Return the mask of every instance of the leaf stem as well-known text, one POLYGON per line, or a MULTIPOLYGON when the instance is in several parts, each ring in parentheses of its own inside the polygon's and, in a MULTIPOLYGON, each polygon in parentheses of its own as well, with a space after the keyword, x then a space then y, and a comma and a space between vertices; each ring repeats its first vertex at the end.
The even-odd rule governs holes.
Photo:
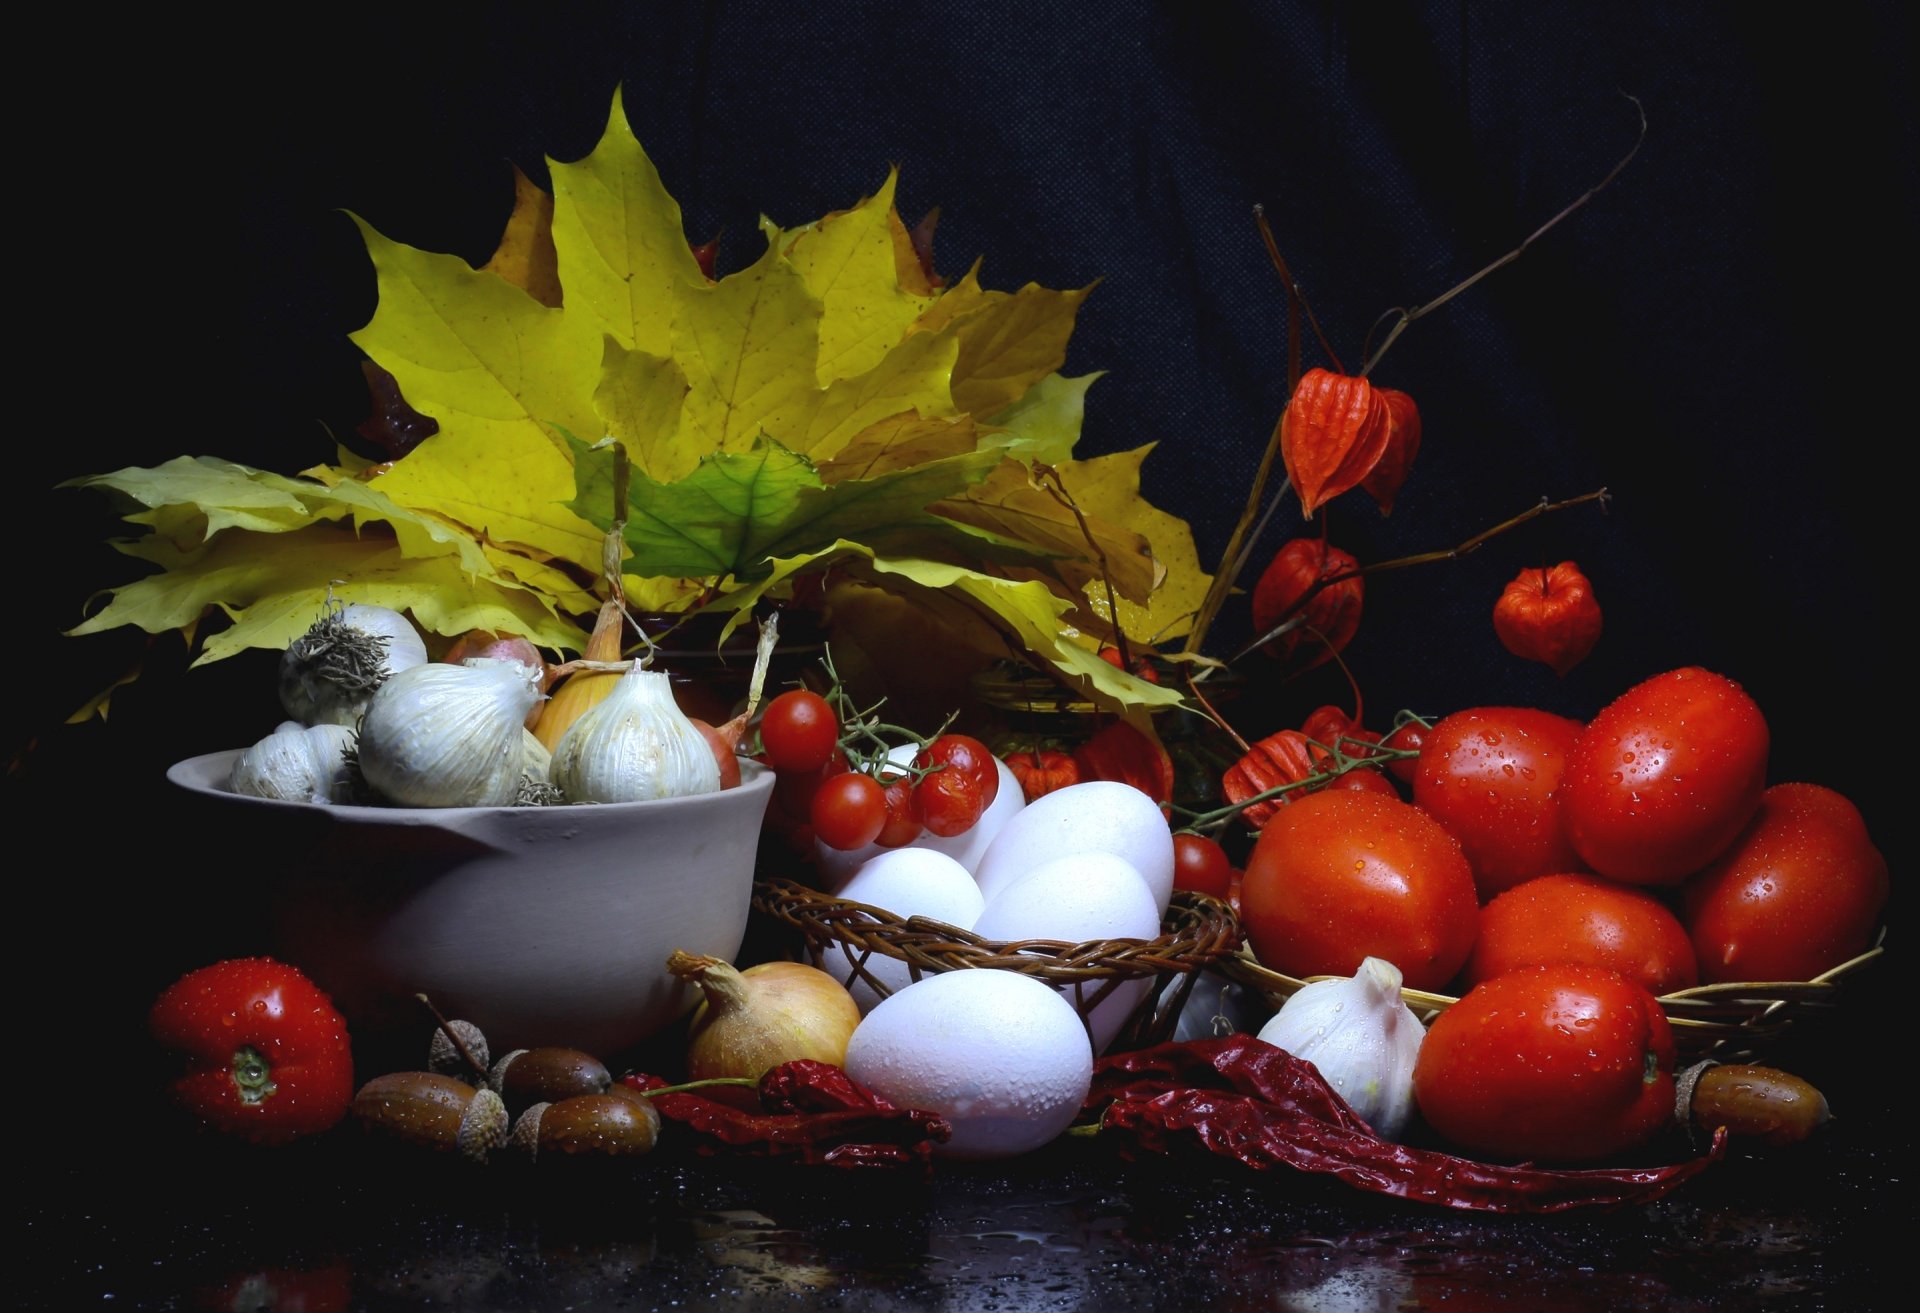
POLYGON ((1121 622, 1107 556, 1093 534, 1085 516, 1066 488, 1062 477, 1055 467, 1036 462, 1032 468, 1036 481, 1053 499, 1073 514, 1087 543, 1097 562, 1101 580, 1107 599, 1109 622, 1113 630, 1121 660, 1121 670, 1132 671, 1132 658, 1128 641, 1121 622))

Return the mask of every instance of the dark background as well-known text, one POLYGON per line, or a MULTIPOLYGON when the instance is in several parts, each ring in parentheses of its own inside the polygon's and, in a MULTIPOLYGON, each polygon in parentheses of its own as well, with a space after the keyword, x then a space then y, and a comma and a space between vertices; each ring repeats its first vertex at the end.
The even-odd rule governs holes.
MULTIPOLYGON (((372 315, 375 280, 346 209, 400 241, 484 261, 511 206, 510 160, 544 183, 546 157, 578 159, 598 141, 615 85, 696 240, 720 233, 723 273, 755 257, 759 213, 790 226, 855 202, 897 165, 906 220, 939 204, 938 266, 955 276, 980 256, 988 287, 1099 285, 1081 313, 1065 372, 1109 371, 1089 395, 1083 454, 1161 442, 1145 470, 1151 500, 1192 520, 1204 562, 1217 559, 1284 396, 1284 300, 1249 215, 1258 202, 1348 368, 1383 310, 1428 299, 1505 251, 1603 176, 1635 141, 1638 96, 1650 128, 1620 179, 1511 266, 1409 330, 1373 377, 1418 399, 1426 442, 1391 520, 1354 496, 1332 508, 1333 538, 1365 561, 1449 545, 1535 502, 1608 486, 1612 509, 1579 508, 1527 525, 1464 561, 1377 578, 1349 657, 1372 709, 1526 703, 1585 718, 1640 678, 1692 663, 1733 676, 1758 699, 1774 730, 1773 778, 1822 781, 1855 798, 1902 881, 1905 774, 1895 618, 1911 601, 1900 553, 1912 422, 1903 384, 1916 217, 1912 19, 1897 4, 1823 4, 1817 19, 1749 6, 1210 4, 1002 5, 723 3, 604 6, 302 6, 251 29, 176 10, 143 12, 91 33, 77 11, 42 53, 60 90, 26 116, 13 169, 33 239, 18 257, 39 290, 17 330, 16 385, 34 418, 18 433, 15 571, 28 580, 29 622, 7 705, 8 826, 48 855, 12 864, 61 942, 87 949, 62 986, 121 1035, 165 981, 199 961, 220 918, 196 873, 274 861, 171 826, 160 773, 173 759, 247 742, 275 718, 267 656, 186 673, 178 639, 162 636, 108 723, 63 729, 58 722, 148 646, 133 633, 66 640, 89 594, 135 572, 103 545, 120 527, 97 495, 51 489, 62 478, 204 452, 290 473, 325 458, 367 410, 350 333, 372 315), (1564 679, 1506 654, 1488 622, 1494 597, 1518 568, 1573 558, 1591 575, 1608 627, 1593 657, 1564 679)), ((1255 658, 1246 730, 1270 732, 1344 689, 1331 670, 1282 689, 1255 658)), ((1856 1041, 1893 1019, 1885 969, 1840 1023, 1856 1041)), ((1229 605, 1211 648, 1222 653, 1246 635, 1245 601, 1229 605)), ((1299 524, 1288 509, 1255 564, 1299 524)))

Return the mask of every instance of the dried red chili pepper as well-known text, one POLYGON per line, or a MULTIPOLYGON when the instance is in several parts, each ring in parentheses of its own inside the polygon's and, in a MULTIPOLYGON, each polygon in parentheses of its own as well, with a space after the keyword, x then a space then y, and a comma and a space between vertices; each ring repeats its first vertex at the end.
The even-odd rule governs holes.
MULTIPOLYGON (((843 1168, 916 1166, 930 1171, 932 1144, 949 1139, 950 1127, 944 1119, 927 1111, 899 1108, 849 1078, 840 1067, 811 1060, 795 1060, 767 1070, 756 1088, 764 1112, 750 1112, 695 1090, 656 1095, 651 1101, 662 1117, 684 1126, 696 1135, 695 1148, 700 1155, 732 1154, 788 1159, 843 1168)), ((625 1076, 621 1083, 640 1092, 663 1088, 670 1083, 645 1072, 625 1076)))
POLYGON ((1053 791, 1079 783, 1081 779, 1079 768, 1070 754, 1056 750, 1009 753, 1003 760, 1021 785, 1026 801, 1030 803, 1053 791))
POLYGON ((1557 1169, 1489 1164, 1393 1143, 1377 1137, 1326 1082, 1312 1065, 1244 1033, 1223 1038, 1177 1042, 1097 1060, 1093 1085, 1081 1117, 1104 1137, 1117 1133, 1121 1154, 1205 1151, 1263 1171, 1279 1166, 1335 1177, 1360 1189, 1454 1208, 1496 1212, 1555 1212, 1583 1206, 1652 1202, 1673 1190, 1723 1156, 1727 1133, 1717 1131, 1709 1155, 1672 1166, 1642 1169, 1557 1169))
POLYGON ((1383 454, 1361 482, 1361 487, 1374 498, 1383 515, 1390 515, 1398 492, 1406 479, 1419 449, 1421 437, 1421 421, 1416 405, 1408 394, 1392 389, 1375 387, 1375 403, 1385 408, 1388 421, 1388 437, 1383 454))
POLYGON ((1103 780, 1127 783, 1139 789, 1160 805, 1171 800, 1174 783, 1174 768, 1170 755, 1158 741, 1124 721, 1116 720, 1100 730, 1071 753, 1081 780, 1103 780))
POLYGON ((1508 584, 1494 607, 1493 624, 1502 644, 1515 655, 1547 664, 1563 677, 1592 651, 1602 632, 1602 614, 1589 582, 1574 561, 1564 561, 1550 569, 1528 568, 1508 584))
POLYGON ((1272 656, 1288 660, 1304 642, 1312 654, 1300 669, 1311 669, 1345 647, 1357 631, 1362 611, 1364 580, 1357 574, 1358 564, 1354 557, 1316 537, 1295 538, 1280 548, 1255 585, 1251 607, 1255 633, 1264 634, 1289 617, 1319 579, 1350 575, 1322 588, 1304 603, 1303 624, 1281 635, 1262 649, 1272 656))
POLYGON ((1308 518, 1326 502, 1361 484, 1383 458, 1390 438, 1391 418, 1387 406, 1376 401, 1374 390, 1367 379, 1315 368, 1302 375, 1281 421, 1281 455, 1289 477, 1308 518))

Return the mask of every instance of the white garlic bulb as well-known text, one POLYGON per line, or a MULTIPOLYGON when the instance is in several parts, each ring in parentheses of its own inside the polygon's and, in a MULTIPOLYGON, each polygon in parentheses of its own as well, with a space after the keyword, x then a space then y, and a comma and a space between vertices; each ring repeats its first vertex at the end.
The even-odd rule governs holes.
POLYGON ((1414 1108, 1412 1073, 1426 1030, 1401 998, 1402 974, 1391 962, 1368 956, 1354 977, 1314 982, 1297 991, 1259 1032, 1259 1038, 1315 1065, 1322 1076, 1381 1137, 1396 1141, 1403 1135, 1414 1108))
POLYGON ((581 715, 556 743, 549 775, 569 802, 613 803, 685 796, 719 791, 719 767, 707 740, 676 706, 666 673, 642 669, 636 663, 605 698, 581 715))
POLYGON ((287 713, 305 725, 328 723, 355 726, 376 689, 392 674, 428 663, 428 654, 423 640, 406 616, 388 608, 361 604, 333 606, 301 637, 288 647, 282 658, 279 675, 279 697, 287 713))
POLYGON ((228 781, 231 792, 253 797, 325 804, 346 800, 351 781, 346 756, 356 740, 353 730, 332 723, 305 727, 294 720, 280 724, 272 733, 244 751, 235 762, 228 781))
POLYGON ((535 673, 519 662, 476 659, 460 665, 429 663, 393 674, 373 696, 361 721, 358 749, 359 770, 369 786, 391 803, 417 807, 502 806, 514 803, 528 760, 524 717, 541 695, 535 673))

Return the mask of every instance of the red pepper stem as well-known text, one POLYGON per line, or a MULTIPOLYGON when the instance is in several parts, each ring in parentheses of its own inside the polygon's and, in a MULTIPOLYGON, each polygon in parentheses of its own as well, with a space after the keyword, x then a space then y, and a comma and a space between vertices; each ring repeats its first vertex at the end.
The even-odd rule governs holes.
POLYGON ((757 1087, 759 1083, 755 1078, 734 1077, 732 1078, 706 1078, 673 1085, 641 1090, 635 1088, 634 1093, 649 1098, 659 1095, 683 1093, 702 1088, 716 1086, 734 1086, 757 1087))

